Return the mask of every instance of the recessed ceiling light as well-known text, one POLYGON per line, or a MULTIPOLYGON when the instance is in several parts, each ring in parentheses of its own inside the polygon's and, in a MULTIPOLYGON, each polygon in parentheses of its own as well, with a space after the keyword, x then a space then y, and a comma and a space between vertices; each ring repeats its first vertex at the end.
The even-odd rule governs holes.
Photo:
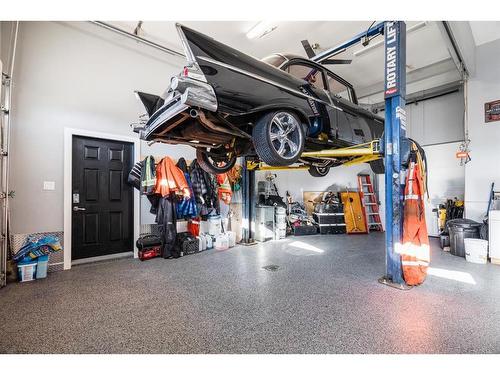
POLYGON ((268 21, 261 21, 258 23, 248 31, 246 35, 248 39, 260 38, 268 34, 277 28, 277 26, 278 26, 276 22, 268 21))

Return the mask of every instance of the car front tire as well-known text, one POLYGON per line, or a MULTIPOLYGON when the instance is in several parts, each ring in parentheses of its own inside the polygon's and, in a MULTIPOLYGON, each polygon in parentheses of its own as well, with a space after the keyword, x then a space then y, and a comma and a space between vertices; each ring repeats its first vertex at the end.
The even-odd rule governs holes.
POLYGON ((253 141, 256 152, 261 161, 271 166, 285 166, 293 164, 298 160, 304 149, 305 139, 304 130, 301 122, 297 116, 289 111, 281 110, 268 113, 258 120, 253 129, 253 141))

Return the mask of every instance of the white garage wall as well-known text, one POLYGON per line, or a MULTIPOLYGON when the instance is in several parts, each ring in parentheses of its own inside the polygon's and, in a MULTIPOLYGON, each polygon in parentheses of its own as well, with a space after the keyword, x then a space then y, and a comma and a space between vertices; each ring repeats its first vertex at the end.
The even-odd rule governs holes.
POLYGON ((469 129, 469 136, 471 140, 471 155, 472 161, 466 165, 465 176, 465 204, 467 217, 474 220, 482 220, 487 208, 491 183, 495 182, 496 190, 500 190, 500 165, 498 159, 500 144, 500 122, 486 123, 484 117, 484 103, 500 99, 500 66, 498 59, 500 52, 500 39, 492 42, 481 45, 476 48, 476 75, 470 78, 468 95, 469 129))
MULTIPOLYGON (((464 138, 464 124, 463 120, 464 112, 464 103, 463 92, 461 91, 406 105, 407 119, 407 136, 413 139, 423 146, 436 144, 462 141, 464 138)), ((381 111, 379 115, 384 116, 384 111, 381 111)))
POLYGON ((462 141, 464 138, 464 130, 463 121, 464 105, 463 92, 461 91, 411 104, 406 107, 408 120, 407 135, 418 142, 422 145, 428 145, 440 143, 462 141))
MULTIPOLYGON (((16 79, 13 101, 11 151, 11 189, 15 191, 15 198, 11 200, 11 223, 13 233, 27 233, 49 231, 63 230, 63 128, 68 127, 131 136, 136 136, 129 127, 144 111, 132 92, 138 90, 154 93, 162 93, 172 75, 179 72, 184 62, 181 58, 173 57, 85 22, 21 22, 15 75, 16 79), (42 191, 43 181, 55 181, 56 191, 42 191)), ((194 154, 191 148, 183 146, 157 146, 150 148, 142 142, 141 154, 170 155, 175 158, 182 156, 193 158, 194 154)), ((143 220, 150 220, 143 208, 143 220)))

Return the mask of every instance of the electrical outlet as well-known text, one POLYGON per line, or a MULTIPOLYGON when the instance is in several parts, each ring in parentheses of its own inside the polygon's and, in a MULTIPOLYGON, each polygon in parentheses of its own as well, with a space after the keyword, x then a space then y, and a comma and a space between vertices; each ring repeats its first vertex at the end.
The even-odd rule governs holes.
POLYGON ((44 181, 43 184, 43 190, 46 191, 54 191, 55 189, 55 181, 44 181))

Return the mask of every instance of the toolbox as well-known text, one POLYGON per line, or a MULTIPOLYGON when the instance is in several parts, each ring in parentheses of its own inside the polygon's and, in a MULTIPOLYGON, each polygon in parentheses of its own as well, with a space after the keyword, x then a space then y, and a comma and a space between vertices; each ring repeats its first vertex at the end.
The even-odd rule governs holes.
POLYGON ((143 235, 136 241, 136 245, 138 249, 138 258, 142 261, 156 257, 161 256, 162 248, 163 243, 160 237, 156 235, 148 234, 150 235, 143 235))
POLYGON ((309 235, 313 235, 318 233, 318 229, 317 226, 313 225, 300 225, 298 226, 294 226, 293 228, 295 237, 296 236, 309 235))
POLYGON ((321 234, 341 234, 346 233, 346 226, 343 212, 336 212, 334 213, 314 213, 313 218, 318 225, 319 226, 319 230, 321 234))

